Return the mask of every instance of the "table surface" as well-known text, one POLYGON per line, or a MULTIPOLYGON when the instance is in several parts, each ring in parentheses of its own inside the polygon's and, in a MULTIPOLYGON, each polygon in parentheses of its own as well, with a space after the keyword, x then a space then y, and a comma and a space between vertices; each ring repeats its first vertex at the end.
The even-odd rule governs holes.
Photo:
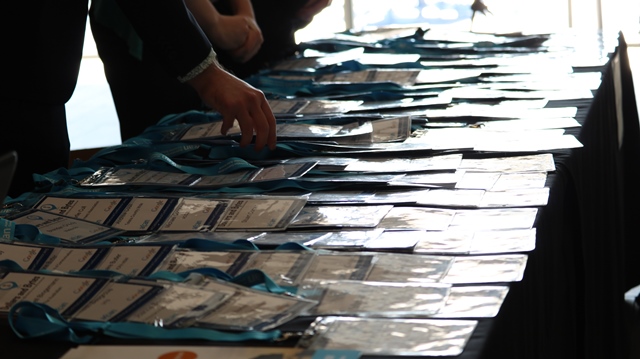
MULTIPOLYGON (((538 237, 535 251, 531 253, 524 280, 513 284, 498 318, 481 320, 461 358, 497 358, 501 357, 538 358, 557 357, 582 358, 616 357, 624 351, 622 339, 616 338, 624 333, 619 326, 622 315, 614 297, 623 286, 607 284, 613 275, 621 274, 619 265, 611 266, 610 261, 620 255, 624 233, 619 233, 614 229, 620 224, 618 216, 625 213, 606 210, 619 205, 620 193, 616 187, 618 164, 609 156, 612 145, 610 135, 611 123, 586 123, 597 119, 588 116, 591 100, 568 103, 562 102, 549 104, 555 106, 576 105, 579 109, 578 119, 586 126, 573 132, 585 143, 585 149, 555 151, 558 171, 549 177, 550 194, 549 203, 541 212, 537 221, 538 237), (599 306, 603 309, 601 313, 592 312, 599 306)), ((6 353, 12 356, 48 358, 58 358, 71 346, 64 343, 18 340, 6 325, 0 325, 0 337, 6 353)), ((629 55, 634 65, 640 63, 640 48, 630 47, 629 55)), ((135 344, 130 341, 123 341, 101 338, 95 344, 135 344)), ((635 76, 636 85, 640 76, 635 76)))

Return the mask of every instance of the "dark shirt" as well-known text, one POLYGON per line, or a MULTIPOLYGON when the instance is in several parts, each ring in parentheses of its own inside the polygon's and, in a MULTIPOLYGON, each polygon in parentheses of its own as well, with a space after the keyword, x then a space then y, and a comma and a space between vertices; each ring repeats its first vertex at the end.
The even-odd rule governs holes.
POLYGON ((182 0, 101 0, 105 1, 114 1, 120 8, 132 27, 142 40, 145 48, 156 56, 157 60, 165 67, 168 72, 177 77, 183 77, 199 65, 209 56, 212 48, 211 44, 182 0))

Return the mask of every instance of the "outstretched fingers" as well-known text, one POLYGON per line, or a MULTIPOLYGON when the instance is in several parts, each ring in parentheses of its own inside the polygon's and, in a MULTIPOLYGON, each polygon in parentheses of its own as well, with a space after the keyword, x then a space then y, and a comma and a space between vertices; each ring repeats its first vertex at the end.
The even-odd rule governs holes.
POLYGON ((274 115, 266 99, 262 103, 262 111, 265 113, 266 121, 269 125, 267 139, 267 144, 270 149, 273 150, 275 149, 277 140, 277 129, 276 120, 274 115))
POLYGON ((237 119, 241 132, 240 146, 245 147, 250 144, 255 134, 255 151, 261 151, 266 145, 271 149, 275 149, 276 143, 276 121, 267 101, 263 96, 259 96, 256 103, 252 101, 251 105, 242 108, 235 111, 223 114, 223 122, 221 130, 224 135, 231 128, 235 120, 237 119))
POLYGON ((248 146, 251 142, 254 134, 254 120, 250 114, 247 110, 242 110, 233 117, 237 118, 241 131, 241 135, 240 146, 244 147, 248 146))

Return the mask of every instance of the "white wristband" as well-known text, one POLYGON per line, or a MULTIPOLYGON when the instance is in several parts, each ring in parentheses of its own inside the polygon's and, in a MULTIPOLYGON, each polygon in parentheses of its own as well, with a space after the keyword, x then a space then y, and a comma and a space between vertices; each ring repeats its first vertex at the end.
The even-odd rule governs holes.
POLYGON ((200 74, 205 70, 211 65, 216 62, 216 54, 212 48, 209 55, 199 64, 185 75, 180 77, 179 75, 178 80, 183 83, 191 80, 200 74))

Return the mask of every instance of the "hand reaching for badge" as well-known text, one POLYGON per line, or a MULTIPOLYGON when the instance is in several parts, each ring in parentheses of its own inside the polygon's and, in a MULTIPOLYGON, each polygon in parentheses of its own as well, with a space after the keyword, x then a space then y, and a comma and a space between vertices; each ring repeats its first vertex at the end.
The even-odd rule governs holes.
POLYGON ((276 144, 276 120, 264 95, 261 91, 234 76, 226 71, 216 62, 210 66, 192 80, 188 81, 206 104, 219 112, 223 116, 222 134, 226 134, 236 119, 241 130, 241 137, 240 146, 244 147, 250 144, 255 132, 255 150, 260 151, 266 146, 273 150, 276 144))

